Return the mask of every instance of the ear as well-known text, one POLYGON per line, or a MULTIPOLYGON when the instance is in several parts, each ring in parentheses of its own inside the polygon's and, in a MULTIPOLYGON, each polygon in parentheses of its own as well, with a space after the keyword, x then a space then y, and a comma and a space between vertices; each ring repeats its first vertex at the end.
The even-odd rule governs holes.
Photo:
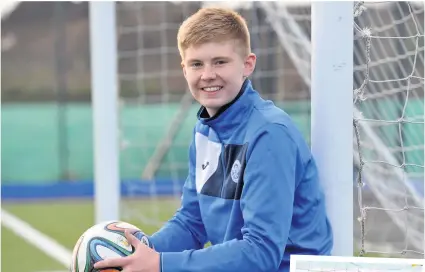
POLYGON ((181 62, 181 65, 183 72, 184 77, 187 79, 187 73, 186 68, 183 62, 181 62))
POLYGON ((256 56, 254 53, 250 53, 246 58, 244 64, 244 71, 243 76, 245 77, 249 77, 253 72, 255 68, 256 64, 256 56))

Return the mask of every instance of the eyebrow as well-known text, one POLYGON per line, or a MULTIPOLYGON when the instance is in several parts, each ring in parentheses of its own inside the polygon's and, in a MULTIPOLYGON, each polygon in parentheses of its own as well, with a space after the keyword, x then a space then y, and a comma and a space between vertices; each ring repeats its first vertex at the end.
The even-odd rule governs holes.
MULTIPOLYGON (((227 60, 231 59, 229 57, 219 56, 220 57, 216 57, 212 58, 213 61, 216 60, 224 59, 227 60)), ((195 59, 190 59, 186 61, 190 63, 195 62, 202 62, 201 60, 195 59)))

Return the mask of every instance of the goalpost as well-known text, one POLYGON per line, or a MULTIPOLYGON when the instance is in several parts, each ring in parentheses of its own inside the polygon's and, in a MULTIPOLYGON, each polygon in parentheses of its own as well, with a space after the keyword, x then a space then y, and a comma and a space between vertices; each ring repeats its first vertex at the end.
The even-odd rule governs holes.
POLYGON ((333 254, 341 256, 352 256, 354 247, 353 238, 353 192, 352 175, 353 171, 352 124, 352 94, 351 90, 353 85, 353 19, 353 3, 349 1, 339 2, 312 2, 311 23, 311 100, 312 108, 311 117, 312 121, 311 142, 312 153, 316 160, 326 197, 327 210, 334 234, 334 243, 333 254))
MULTIPOLYGON (((354 2, 353 16, 354 28, 346 31, 355 32, 353 54, 354 59, 353 84, 353 115, 354 131, 353 140, 356 187, 354 210, 355 214, 354 231, 356 255, 375 254, 387 256, 410 257, 423 256, 424 240, 424 203, 423 199, 424 171, 424 109, 424 72, 423 21, 424 5, 419 2, 354 2)), ((291 9, 270 3, 261 3, 270 16, 270 21, 280 38, 301 77, 307 85, 311 86, 310 77, 309 61, 315 49, 311 48, 310 33, 315 31, 311 28, 310 6, 291 9)), ((339 39, 335 41, 319 39, 333 48, 332 42, 344 45, 346 41, 339 39)), ((329 24, 326 31, 333 31, 336 24, 329 24)), ((329 106, 338 107, 328 101, 329 106)), ((326 77, 329 81, 338 79, 326 77)), ((328 121, 322 120, 320 125, 328 121)), ((334 52, 338 55, 339 50, 334 52)))
MULTIPOLYGON (((327 198, 328 212, 335 232, 335 245, 333 254, 339 256, 353 256, 353 192, 352 175, 354 158, 360 169, 358 181, 359 191, 359 205, 362 205, 362 191, 365 181, 361 179, 361 174, 366 178, 379 180, 371 181, 373 186, 381 187, 384 182, 382 174, 378 173, 380 165, 392 174, 397 181, 405 183, 402 187, 406 189, 404 205, 385 203, 387 207, 377 208, 360 206, 361 212, 359 219, 362 228, 360 254, 366 253, 364 241, 366 233, 365 227, 368 211, 374 209, 392 212, 400 212, 411 209, 418 209, 420 213, 415 221, 411 222, 405 221, 403 227, 399 219, 393 219, 395 224, 407 229, 412 222, 414 227, 422 226, 422 240, 418 234, 409 246, 409 238, 405 237, 406 245, 401 250, 403 255, 409 252, 423 254, 423 250, 425 241, 423 237, 424 212, 423 207, 423 193, 412 187, 405 178, 407 162, 405 156, 402 142, 400 151, 404 159, 399 163, 389 150, 390 146, 385 146, 373 126, 380 123, 394 123, 399 126, 400 134, 400 141, 404 142, 401 133, 403 123, 423 124, 423 115, 422 120, 409 119, 405 111, 408 100, 409 92, 413 93, 408 82, 406 100, 399 102, 404 104, 402 113, 398 120, 373 120, 372 116, 363 117, 358 106, 359 95, 366 92, 366 85, 385 81, 369 77, 371 56, 370 39, 368 42, 365 73, 367 77, 353 93, 354 63, 355 51, 353 47, 355 27, 357 31, 367 39, 387 38, 374 35, 370 29, 361 29, 355 22, 355 16, 360 16, 365 9, 361 2, 356 3, 349 1, 343 2, 313 2, 311 8, 311 44, 312 140, 312 150, 317 162, 325 188, 327 198), (360 136, 360 129, 380 150, 381 155, 368 162, 363 158, 368 155, 362 153, 362 145, 366 144, 360 136), (362 169, 368 163, 378 165, 371 169, 362 169), (356 159, 353 150, 353 138, 356 149, 356 159), (414 204, 409 204, 408 196, 412 198, 414 204)), ((423 88, 423 75, 415 74, 416 69, 415 64, 418 57, 419 44, 416 44, 412 72, 405 79, 401 75, 397 78, 386 79, 394 82, 414 78, 421 79, 423 88)), ((418 27, 416 32, 410 38, 419 38, 421 34, 418 27)), ((391 39, 406 39, 406 37, 387 37, 391 39)), ((423 160, 421 165, 413 165, 423 169, 423 160)))
MULTIPOLYGON (((289 3, 261 1, 257 2, 232 3, 233 7, 249 18, 253 50, 260 58, 252 80, 259 90, 273 90, 262 94, 290 112, 307 137, 311 139, 312 150, 317 160, 327 198, 327 207, 335 235, 334 255, 347 256, 373 254, 402 257, 423 257, 424 247, 424 125, 423 98, 424 80, 423 3, 417 2, 372 3, 356 2, 293 2, 289 3)), ((158 228, 178 204, 181 183, 186 171, 188 138, 197 108, 186 94, 175 43, 175 35, 182 20, 208 2, 142 2, 138 3, 90 2, 93 104, 95 155, 95 197, 97 222, 111 219, 140 220, 144 227, 158 228), (120 189, 126 196, 120 198, 120 189)))
POLYGON ((95 223, 106 221, 119 219, 120 201, 119 147, 118 112, 117 108, 118 104, 117 57, 116 34, 115 1, 89 1, 91 61, 92 83, 93 134, 94 152, 94 163, 95 219, 95 223))

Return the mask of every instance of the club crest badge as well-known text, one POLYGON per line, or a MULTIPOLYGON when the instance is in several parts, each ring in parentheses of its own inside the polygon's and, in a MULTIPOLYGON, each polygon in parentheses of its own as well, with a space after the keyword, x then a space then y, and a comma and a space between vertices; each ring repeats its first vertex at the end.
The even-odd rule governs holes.
POLYGON ((233 164, 233 165, 231 169, 231 177, 233 181, 233 182, 237 183, 239 180, 241 169, 241 164, 239 160, 236 160, 233 164))

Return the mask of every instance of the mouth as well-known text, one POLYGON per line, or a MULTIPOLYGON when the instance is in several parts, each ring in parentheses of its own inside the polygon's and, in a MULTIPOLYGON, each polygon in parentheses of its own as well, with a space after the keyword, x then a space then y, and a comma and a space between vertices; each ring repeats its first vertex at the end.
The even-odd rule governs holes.
POLYGON ((212 86, 210 87, 205 87, 200 89, 203 91, 209 93, 214 93, 219 91, 224 87, 222 86, 212 86))

